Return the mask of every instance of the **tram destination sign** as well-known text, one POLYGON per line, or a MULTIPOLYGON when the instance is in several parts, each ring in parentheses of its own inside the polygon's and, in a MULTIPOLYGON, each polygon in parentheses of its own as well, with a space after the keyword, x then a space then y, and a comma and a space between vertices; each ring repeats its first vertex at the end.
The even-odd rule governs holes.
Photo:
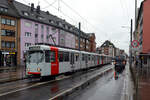
POLYGON ((28 48, 30 49, 28 50, 39 50, 40 48, 40 46, 33 46, 28 48))

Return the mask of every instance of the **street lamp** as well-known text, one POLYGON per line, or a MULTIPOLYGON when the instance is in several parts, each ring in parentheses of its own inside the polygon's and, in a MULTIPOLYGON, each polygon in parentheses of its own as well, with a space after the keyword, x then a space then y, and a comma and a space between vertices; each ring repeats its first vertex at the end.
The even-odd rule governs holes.
POLYGON ((130 28, 130 39, 129 52, 130 56, 129 58, 130 68, 132 64, 132 50, 131 46, 132 40, 132 23, 133 23, 131 18, 131 26, 120 26, 123 28, 130 28))

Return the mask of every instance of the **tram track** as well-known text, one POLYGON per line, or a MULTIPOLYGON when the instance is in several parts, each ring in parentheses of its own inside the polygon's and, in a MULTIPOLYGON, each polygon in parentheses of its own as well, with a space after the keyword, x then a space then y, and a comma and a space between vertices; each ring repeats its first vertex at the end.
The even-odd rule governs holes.
POLYGON ((97 69, 106 69, 103 67, 99 68, 97 68, 91 69, 86 72, 87 71, 81 72, 80 72, 67 76, 60 76, 56 77, 56 80, 52 80, 41 82, 41 81, 37 79, 38 80, 30 80, 26 79, 22 80, 18 80, 18 81, 5 84, 1 84, 0 87, 1 87, 0 90, 0 96, 2 96, 16 92, 28 89, 34 87, 41 85, 48 84, 46 83, 51 83, 66 79, 70 78, 71 77, 76 77, 80 75, 85 75, 83 74, 89 73, 93 74, 96 73, 97 69))

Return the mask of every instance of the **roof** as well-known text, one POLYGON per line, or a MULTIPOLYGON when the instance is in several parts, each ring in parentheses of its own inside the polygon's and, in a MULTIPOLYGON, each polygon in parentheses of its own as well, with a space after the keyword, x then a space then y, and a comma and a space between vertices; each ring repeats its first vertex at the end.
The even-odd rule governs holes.
POLYGON ((108 40, 107 40, 100 46, 102 47, 106 47, 113 46, 111 47, 115 48, 114 44, 112 43, 108 40))
POLYGON ((12 3, 10 2, 7 1, 9 0, 0 0, 0 7, 2 7, 8 9, 8 11, 6 12, 1 12, 0 10, 0 14, 14 17, 18 18, 19 16, 19 14, 18 14, 16 9, 12 3))
MULTIPOLYGON (((78 28, 77 28, 74 26, 65 21, 65 20, 58 17, 54 15, 53 15, 47 11, 47 12, 39 10, 41 11, 38 13, 37 14, 37 10, 36 12, 37 8, 33 8, 35 9, 32 11, 30 6, 26 5, 16 1, 13 2, 13 3, 17 10, 19 14, 22 18, 31 20, 45 24, 53 26, 61 29, 67 31, 76 35, 78 35, 79 31, 78 28), (29 14, 28 16, 24 15, 24 11, 25 12, 29 14), (70 28, 73 28, 71 29, 67 29, 63 26, 66 26, 70 28), (39 19, 40 18, 42 19, 39 19)), ((82 31, 81 32, 81 36, 82 38, 86 38, 88 39, 86 34, 82 31)))

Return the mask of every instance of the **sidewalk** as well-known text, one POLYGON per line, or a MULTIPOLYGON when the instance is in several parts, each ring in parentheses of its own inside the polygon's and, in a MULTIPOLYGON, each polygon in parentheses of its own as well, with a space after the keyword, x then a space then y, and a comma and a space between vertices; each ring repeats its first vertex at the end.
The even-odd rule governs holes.
POLYGON ((136 66, 135 68, 135 65, 132 66, 133 73, 134 83, 135 81, 134 85, 135 83, 135 92, 136 90, 135 96, 135 100, 150 100, 150 79, 149 75, 150 77, 150 72, 148 72, 146 67, 141 68, 136 66))
POLYGON ((0 68, 0 83, 3 83, 15 80, 17 80, 25 78, 25 71, 24 67, 18 66, 19 67, 13 66, 15 67, 6 67, 0 68))
POLYGON ((150 74, 148 71, 147 73, 147 68, 143 68, 139 70, 139 74, 138 87, 138 96, 139 94, 138 100, 150 100, 150 76, 149 78, 150 74))
POLYGON ((129 64, 126 65, 125 74, 124 72, 125 76, 124 85, 123 89, 124 87, 123 91, 123 95, 121 96, 121 100, 134 100, 134 92, 135 94, 134 88, 134 84, 131 74, 129 67, 129 64))

